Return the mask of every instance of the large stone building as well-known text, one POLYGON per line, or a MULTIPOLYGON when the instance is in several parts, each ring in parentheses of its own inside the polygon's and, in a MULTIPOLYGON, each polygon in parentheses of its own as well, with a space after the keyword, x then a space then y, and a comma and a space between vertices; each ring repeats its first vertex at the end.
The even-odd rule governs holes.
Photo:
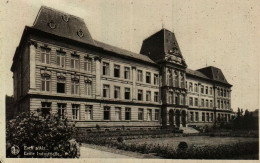
POLYGON ((221 70, 210 66, 195 71, 188 69, 173 32, 163 29, 144 40, 139 54, 108 45, 93 39, 85 24, 83 19, 48 7, 41 8, 32 27, 25 27, 20 43, 15 52, 11 69, 13 73, 14 85, 14 98, 18 113, 24 111, 36 111, 42 115, 53 113, 76 121, 77 126, 82 127, 95 128, 97 124, 103 128, 153 128, 172 126, 200 125, 211 124, 222 120, 229 121, 231 112, 231 86, 226 80, 221 70))

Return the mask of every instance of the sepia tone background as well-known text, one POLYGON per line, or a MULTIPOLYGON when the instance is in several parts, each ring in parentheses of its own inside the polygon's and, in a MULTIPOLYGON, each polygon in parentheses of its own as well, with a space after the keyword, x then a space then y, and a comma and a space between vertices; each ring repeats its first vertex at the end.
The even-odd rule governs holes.
MULTIPOLYGON (((83 18, 93 38, 108 44, 135 52, 139 53, 143 40, 163 27, 175 33, 178 42, 183 55, 189 68, 195 70, 207 66, 214 66, 220 68, 223 72, 228 82, 232 84, 231 103, 231 107, 236 111, 238 107, 252 111, 259 108, 259 79, 260 25, 260 1, 256 0, 245 0, 241 1, 233 0, 167 0, 160 1, 156 0, 144 0, 140 1, 134 0, 72 0, 1 0, 0 9, 0 69, 1 117, 4 117, 4 95, 13 95, 13 85, 12 74, 10 70, 13 56, 21 38, 25 25, 32 26, 39 10, 42 5, 48 6, 83 18)), ((4 123, 4 118, 1 119, 1 128, 4 123)))

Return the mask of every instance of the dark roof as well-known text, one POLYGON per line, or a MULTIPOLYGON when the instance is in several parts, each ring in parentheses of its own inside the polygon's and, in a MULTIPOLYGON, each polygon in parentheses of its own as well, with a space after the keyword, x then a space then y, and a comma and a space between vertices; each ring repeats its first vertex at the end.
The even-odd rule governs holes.
POLYGON ((210 80, 210 78, 209 78, 205 75, 202 73, 198 71, 192 70, 187 68, 186 71, 187 74, 190 75, 199 77, 205 79, 210 80))
POLYGON ((121 49, 117 47, 103 43, 99 41, 93 40, 91 36, 83 19, 72 15, 70 15, 61 11, 44 6, 42 6, 40 10, 34 23, 33 28, 35 28, 42 31, 56 35, 74 40, 95 46, 111 52, 115 53, 119 55, 137 59, 151 63, 155 63, 147 56, 140 54, 128 51, 128 50, 121 49), (80 37, 78 33, 81 29, 82 31, 84 35, 85 36, 81 37, 80 37), (55 24, 55 28, 51 28, 49 24, 51 22, 55 24), (67 22, 65 21, 63 17, 64 15, 69 17, 67 18, 69 18, 67 22))
POLYGON ((144 61, 152 63, 156 63, 152 61, 148 56, 136 53, 126 50, 110 45, 106 44, 102 42, 96 41, 95 39, 96 45, 97 46, 104 49, 105 50, 113 52, 118 54, 121 55, 134 58, 144 61))
POLYGON ((75 40, 81 42, 93 45, 95 45, 94 41, 91 36, 89 32, 83 19, 69 14, 61 11, 44 6, 43 5, 40 9, 38 14, 33 25, 33 28, 39 29, 39 30, 53 34, 75 40), (83 35, 84 36, 80 37, 82 33, 83 35))

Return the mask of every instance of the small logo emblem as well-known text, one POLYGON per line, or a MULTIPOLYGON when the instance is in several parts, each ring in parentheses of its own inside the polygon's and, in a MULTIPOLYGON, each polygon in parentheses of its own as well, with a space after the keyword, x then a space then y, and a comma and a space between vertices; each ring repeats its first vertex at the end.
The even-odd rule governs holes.
POLYGON ((15 155, 19 154, 20 150, 18 146, 16 145, 15 145, 11 147, 11 152, 14 156, 15 155))

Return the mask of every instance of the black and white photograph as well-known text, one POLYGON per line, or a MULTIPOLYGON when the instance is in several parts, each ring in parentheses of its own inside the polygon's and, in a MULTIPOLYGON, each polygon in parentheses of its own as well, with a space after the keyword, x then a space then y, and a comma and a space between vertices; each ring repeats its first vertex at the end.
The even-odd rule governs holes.
POLYGON ((47 162, 66 161, 103 162, 108 159, 113 162, 154 161, 162 162, 185 161, 223 161, 242 160, 259 161, 259 111, 260 11, 260 1, 254 0, 241 1, 227 0, 109 0, 2 0, 0 7, 0 70, 1 114, 0 162, 47 162))

